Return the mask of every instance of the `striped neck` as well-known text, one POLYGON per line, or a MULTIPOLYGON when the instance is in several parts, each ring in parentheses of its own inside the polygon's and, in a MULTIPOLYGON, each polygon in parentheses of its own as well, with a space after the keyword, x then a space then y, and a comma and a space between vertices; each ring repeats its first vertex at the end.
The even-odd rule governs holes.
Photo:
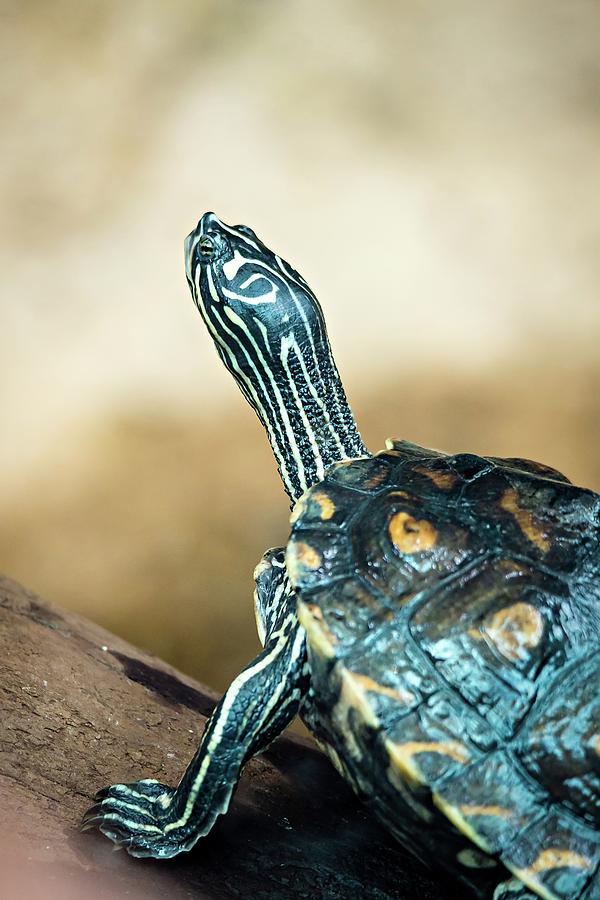
POLYGON ((338 461, 368 454, 356 427, 330 348, 322 311, 316 298, 301 275, 263 244, 247 226, 228 226, 211 213, 206 213, 186 242, 186 273, 193 297, 213 339, 220 357, 265 427, 285 489, 293 503, 311 486, 322 479, 328 467, 338 461))
POLYGON ((256 370, 253 397, 248 397, 243 380, 237 381, 257 413, 266 430, 285 489, 293 504, 305 490, 322 479, 327 469, 336 462, 368 454, 356 427, 325 333, 320 342, 300 343, 292 331, 281 335, 277 366, 272 359, 266 368, 256 370))

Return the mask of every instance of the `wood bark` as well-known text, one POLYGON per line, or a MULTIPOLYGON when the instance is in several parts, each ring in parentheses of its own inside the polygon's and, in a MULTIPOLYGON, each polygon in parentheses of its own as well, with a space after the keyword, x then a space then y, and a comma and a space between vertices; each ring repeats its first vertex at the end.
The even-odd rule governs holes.
POLYGON ((323 756, 307 740, 285 735, 247 765, 228 814, 218 820, 211 834, 188 853, 169 861, 133 860, 124 851, 112 853, 112 844, 97 832, 79 833, 78 825, 96 790, 110 783, 152 776, 175 785, 195 749, 216 697, 213 692, 88 621, 44 601, 12 581, 0 577, 0 897, 48 900, 187 898, 432 898, 452 897, 371 819, 323 756))

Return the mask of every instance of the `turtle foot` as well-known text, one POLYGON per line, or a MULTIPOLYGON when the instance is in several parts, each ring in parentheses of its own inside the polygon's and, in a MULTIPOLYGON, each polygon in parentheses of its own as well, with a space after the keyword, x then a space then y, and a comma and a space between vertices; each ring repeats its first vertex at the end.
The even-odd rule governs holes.
POLYGON ((177 827, 175 814, 172 805, 175 789, 152 779, 147 779, 129 784, 116 784, 103 789, 97 793, 95 798, 98 802, 85 813, 81 825, 82 832, 96 827, 119 848, 125 849, 131 856, 165 858, 174 856, 193 845, 189 829, 177 827))

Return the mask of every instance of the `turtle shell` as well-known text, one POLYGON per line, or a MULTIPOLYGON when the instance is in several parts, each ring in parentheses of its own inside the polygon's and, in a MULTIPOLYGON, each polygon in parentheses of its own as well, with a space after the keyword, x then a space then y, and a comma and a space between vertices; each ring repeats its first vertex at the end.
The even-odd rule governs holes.
POLYGON ((491 896, 495 885, 509 877, 500 862, 538 895, 550 898, 597 897, 600 835, 600 496, 574 486, 557 471, 526 460, 483 458, 469 454, 449 456, 404 442, 388 442, 388 449, 374 457, 341 462, 297 501, 285 563, 299 596, 299 617, 307 632, 313 699, 309 723, 341 772, 392 831, 430 866, 434 861, 450 871, 477 896, 491 896))

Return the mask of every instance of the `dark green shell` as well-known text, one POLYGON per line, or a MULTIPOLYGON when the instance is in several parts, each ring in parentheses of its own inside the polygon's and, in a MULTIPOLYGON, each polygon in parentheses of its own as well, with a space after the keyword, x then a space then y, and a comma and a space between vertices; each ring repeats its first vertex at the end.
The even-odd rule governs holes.
POLYGON ((542 897, 597 897, 600 845, 600 496, 572 485, 560 473, 529 461, 488 459, 466 454, 447 456, 400 441, 378 456, 339 464, 301 498, 295 510, 286 564, 299 596, 299 616, 307 631, 316 716, 311 724, 341 770, 392 831, 428 863, 437 860, 483 897, 504 877, 498 859, 542 897))

